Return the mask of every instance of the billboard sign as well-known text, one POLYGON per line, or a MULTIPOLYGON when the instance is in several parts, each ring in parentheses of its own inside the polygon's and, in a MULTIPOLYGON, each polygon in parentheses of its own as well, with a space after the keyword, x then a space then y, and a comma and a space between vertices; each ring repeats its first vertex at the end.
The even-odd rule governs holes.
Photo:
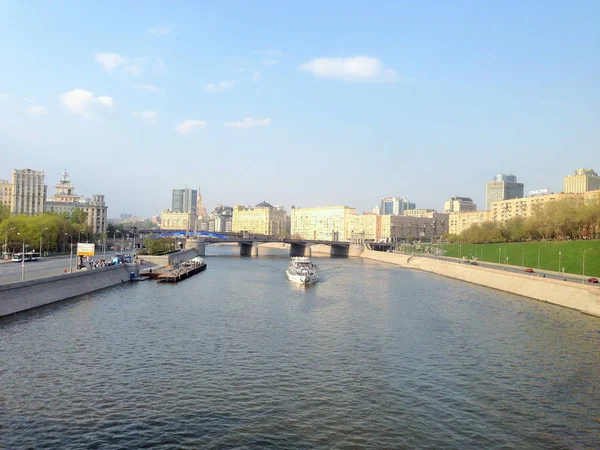
POLYGON ((94 256, 95 248, 95 244, 93 243, 78 243, 77 246, 77 255, 80 256, 94 256))
POLYGON ((550 188, 545 188, 547 189, 540 189, 536 190, 528 191, 528 196, 533 196, 546 195, 550 193, 550 188))

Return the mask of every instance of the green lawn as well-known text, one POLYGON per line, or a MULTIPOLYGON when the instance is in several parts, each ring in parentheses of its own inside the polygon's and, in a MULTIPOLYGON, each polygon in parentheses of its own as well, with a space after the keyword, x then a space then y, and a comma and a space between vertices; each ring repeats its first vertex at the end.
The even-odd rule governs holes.
MULTIPOLYGON (((539 255, 540 269, 555 271, 559 271, 559 251, 560 253, 560 266, 567 273, 582 275, 583 254, 585 250, 585 275, 589 277, 600 277, 600 241, 596 240, 578 241, 537 242, 517 243, 489 244, 443 244, 438 246, 447 251, 444 256, 453 257, 466 257, 471 258, 476 257, 483 261, 529 267, 534 269, 538 269, 538 249, 539 255)), ((428 250, 429 244, 424 244, 418 251, 428 250)))

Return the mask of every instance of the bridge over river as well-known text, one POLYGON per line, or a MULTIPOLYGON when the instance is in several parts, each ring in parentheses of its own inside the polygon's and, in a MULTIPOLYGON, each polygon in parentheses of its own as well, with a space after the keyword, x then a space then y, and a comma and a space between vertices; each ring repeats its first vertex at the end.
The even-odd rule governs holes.
POLYGON ((202 232, 191 232, 184 230, 163 230, 149 229, 147 230, 138 230, 140 235, 148 237, 173 237, 179 239, 185 239, 185 247, 190 248, 194 247, 198 248, 201 254, 205 254, 206 245, 215 244, 233 243, 240 245, 240 256, 258 256, 258 248, 261 244, 272 243, 290 244, 290 256, 311 256, 311 245, 328 245, 331 249, 331 256, 338 257, 348 257, 351 244, 350 242, 330 240, 313 240, 284 238, 246 233, 224 233, 202 232))

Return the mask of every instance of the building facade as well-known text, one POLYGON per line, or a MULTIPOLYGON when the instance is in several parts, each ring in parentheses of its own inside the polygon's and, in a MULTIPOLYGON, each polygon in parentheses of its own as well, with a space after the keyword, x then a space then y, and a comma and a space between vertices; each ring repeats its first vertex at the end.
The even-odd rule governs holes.
POLYGON ((36 215, 43 213, 47 196, 47 187, 45 184, 45 176, 43 171, 37 171, 30 169, 13 169, 12 184, 11 214, 15 215, 19 214, 36 215))
POLYGON ((594 170, 590 169, 577 169, 573 175, 564 176, 564 193, 567 194, 583 193, 600 189, 600 178, 594 170))
POLYGON ((517 218, 521 218, 525 219, 534 215, 537 210, 547 203, 565 199, 583 199, 582 194, 561 194, 552 194, 513 199, 494 202, 491 205, 490 216, 490 220, 494 222, 505 222, 517 218))
POLYGON ((197 193, 196 210, 196 214, 198 218, 203 218, 207 216, 207 212, 206 207, 203 202, 200 188, 199 186, 197 193))
POLYGON ((191 189, 173 189, 172 194, 172 207, 171 212, 175 212, 179 213, 188 212, 192 213, 196 216, 197 199, 198 191, 191 189))
POLYGON ((8 180, 0 180, 0 204, 1 204, 7 207, 10 212, 12 209, 12 181, 8 180))
POLYGON ((77 209, 83 210, 87 215, 87 224, 91 232, 96 235, 106 233, 108 221, 107 208, 104 195, 100 194, 93 195, 91 199, 76 195, 74 186, 70 181, 69 176, 65 171, 62 176, 60 181, 55 187, 55 193, 54 197, 49 198, 45 205, 45 211, 53 213, 66 213, 71 214, 77 209))
POLYGON ((407 210, 415 209, 416 207, 415 203, 410 202, 407 198, 393 197, 383 197, 380 203, 379 214, 384 215, 401 215, 407 210))
POLYGON ((403 214, 404 216, 415 217, 426 217, 433 218, 433 215, 437 212, 433 209, 408 209, 410 210, 405 210, 403 214))
POLYGON ((234 206, 232 213, 232 232, 246 232, 263 235, 272 236, 285 236, 286 228, 286 215, 285 210, 276 207, 266 202, 262 202, 254 206, 246 206, 238 205, 234 206))
POLYGON ((413 240, 429 241, 440 239, 443 234, 448 232, 449 227, 448 214, 440 213, 433 213, 432 217, 425 217, 401 216, 389 215, 381 216, 381 239, 390 242, 403 242, 413 240))
POLYGON ((350 240, 349 226, 351 217, 356 215, 356 209, 346 206, 332 206, 330 207, 296 208, 292 208, 290 220, 290 232, 292 237, 313 240, 336 240, 343 241, 350 240))
POLYGON ((448 220, 449 224, 449 234, 453 234, 458 235, 473 225, 491 221, 491 211, 473 211, 471 212, 467 212, 451 213, 448 220))
POLYGON ((499 174, 494 177, 494 181, 486 183, 486 210, 490 210, 492 202, 523 197, 524 189, 523 183, 518 183, 516 175, 508 174, 499 174))
POLYGON ((348 215, 348 227, 347 225, 348 234, 345 240, 352 240, 353 236, 360 235, 363 241, 381 241, 381 221, 384 216, 372 214, 365 214, 361 215, 348 215))
POLYGON ((190 212, 176 212, 168 210, 164 210, 161 214, 161 229, 166 230, 175 230, 194 231, 196 224, 196 220, 197 218, 195 214, 190 212))
POLYGON ((448 200, 444 202, 444 213, 464 212, 477 211, 477 205, 473 203, 473 201, 471 198, 454 196, 448 200))

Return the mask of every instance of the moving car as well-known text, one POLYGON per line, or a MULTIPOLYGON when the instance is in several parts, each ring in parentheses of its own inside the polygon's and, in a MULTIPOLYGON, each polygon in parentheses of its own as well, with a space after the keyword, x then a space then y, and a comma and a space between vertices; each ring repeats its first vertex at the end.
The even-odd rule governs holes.
POLYGON ((599 282, 597 278, 593 277, 592 277, 587 280, 589 284, 590 283, 597 283, 599 282))
POLYGON ((475 261, 473 261, 469 264, 474 265, 478 266, 477 265, 479 264, 475 261))
POLYGON ((528 268, 524 270, 526 271, 524 272, 530 273, 534 273, 534 270, 532 268, 528 268))

